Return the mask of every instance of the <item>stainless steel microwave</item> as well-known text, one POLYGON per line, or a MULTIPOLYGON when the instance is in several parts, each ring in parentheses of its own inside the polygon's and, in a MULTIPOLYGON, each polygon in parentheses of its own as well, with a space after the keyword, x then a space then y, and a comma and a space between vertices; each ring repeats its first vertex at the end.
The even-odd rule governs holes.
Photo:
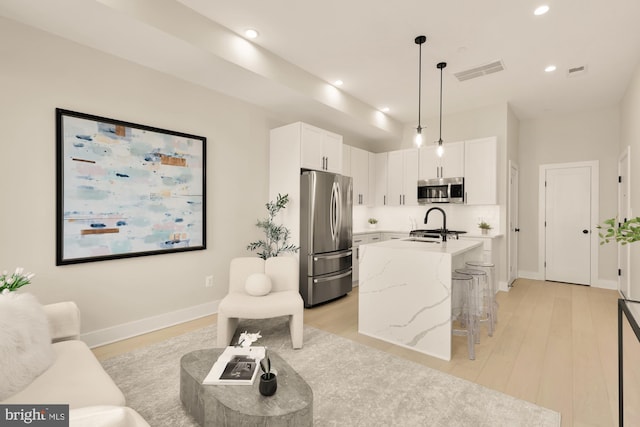
POLYGON ((440 203, 464 203, 464 198, 465 194, 464 189, 464 177, 457 177, 455 178, 444 178, 424 180, 419 180, 418 182, 417 195, 419 204, 440 203))

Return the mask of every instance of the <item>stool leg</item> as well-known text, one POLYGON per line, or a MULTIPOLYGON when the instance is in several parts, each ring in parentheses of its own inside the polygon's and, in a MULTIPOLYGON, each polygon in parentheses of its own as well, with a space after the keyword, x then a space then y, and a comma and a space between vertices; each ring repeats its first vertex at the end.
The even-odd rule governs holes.
POLYGON ((476 309, 475 304, 475 296, 473 291, 475 287, 473 285, 473 280, 469 280, 466 294, 467 298, 467 318, 466 320, 468 355, 470 360, 475 360, 475 349, 476 337, 478 334, 478 327, 477 318, 475 314, 476 309))
MULTIPOLYGON (((491 338, 492 337, 494 332, 495 327, 494 318, 494 313, 493 298, 489 295, 488 295, 486 303, 487 318, 488 324, 488 334, 491 338)), ((488 291, 488 292, 492 294, 492 290, 490 285, 488 291)))
POLYGON ((473 324, 471 321, 468 326, 467 333, 467 342, 469 358, 471 360, 475 360, 475 336, 473 324))
POLYGON ((479 280, 474 279, 474 293, 475 305, 473 313, 473 321, 475 333, 475 340, 476 344, 480 344, 480 320, 482 312, 482 299, 479 280))

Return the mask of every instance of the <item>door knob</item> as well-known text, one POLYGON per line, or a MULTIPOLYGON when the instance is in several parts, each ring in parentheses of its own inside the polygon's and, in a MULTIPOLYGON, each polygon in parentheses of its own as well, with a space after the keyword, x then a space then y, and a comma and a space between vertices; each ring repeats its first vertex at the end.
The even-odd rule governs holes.
POLYGON ((585 229, 581 232, 583 232, 583 234, 588 234, 589 232, 589 230, 585 229))
POLYGON ((514 230, 515 232, 519 232, 521 230, 519 228, 515 228, 514 230))

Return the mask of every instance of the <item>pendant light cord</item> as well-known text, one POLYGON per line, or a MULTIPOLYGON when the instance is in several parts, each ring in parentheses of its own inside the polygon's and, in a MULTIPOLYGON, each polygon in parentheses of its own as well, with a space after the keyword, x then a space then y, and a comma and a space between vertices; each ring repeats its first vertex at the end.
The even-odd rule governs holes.
POLYGON ((440 127, 439 136, 439 142, 441 145, 442 141, 442 88, 443 82, 442 78, 443 74, 443 68, 440 68, 441 73, 440 90, 440 116, 439 129, 440 127))
POLYGON ((420 42, 419 47, 419 77, 418 106, 418 130, 420 133, 421 127, 421 61, 421 51, 422 45, 420 42))
POLYGON ((422 71, 421 73, 422 58, 421 60, 422 45, 426 40, 426 36, 420 35, 415 38, 415 43, 419 45, 419 77, 418 82, 419 80, 418 97, 418 125, 417 130, 418 134, 421 134, 422 127, 421 126, 421 77, 422 71))
POLYGON ((439 68, 441 72, 440 87, 440 122, 439 124, 440 128, 439 145, 442 145, 442 110, 443 88, 443 69, 447 66, 447 62, 441 62, 437 64, 437 68, 439 68))

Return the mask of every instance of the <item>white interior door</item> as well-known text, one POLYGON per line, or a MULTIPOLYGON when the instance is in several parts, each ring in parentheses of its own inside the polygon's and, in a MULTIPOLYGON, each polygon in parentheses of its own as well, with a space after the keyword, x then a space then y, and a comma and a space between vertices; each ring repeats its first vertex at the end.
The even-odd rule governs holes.
POLYGON ((591 285, 591 168, 587 166, 577 167, 556 168, 546 170, 545 205, 545 280, 556 281, 587 285, 591 285))
MULTIPOLYGON (((618 196, 618 221, 625 221, 631 217, 630 199, 629 195, 630 189, 630 146, 620 156, 618 165, 619 173, 618 196)), ((630 279, 631 269, 629 245, 624 245, 618 244, 618 288, 620 293, 627 298, 631 298, 630 279)))
POLYGON ((509 256, 508 271, 509 275, 508 280, 509 287, 518 276, 518 253, 519 219, 518 207, 519 171, 518 166, 514 163, 510 162, 509 198, 509 236, 508 234, 509 256))

